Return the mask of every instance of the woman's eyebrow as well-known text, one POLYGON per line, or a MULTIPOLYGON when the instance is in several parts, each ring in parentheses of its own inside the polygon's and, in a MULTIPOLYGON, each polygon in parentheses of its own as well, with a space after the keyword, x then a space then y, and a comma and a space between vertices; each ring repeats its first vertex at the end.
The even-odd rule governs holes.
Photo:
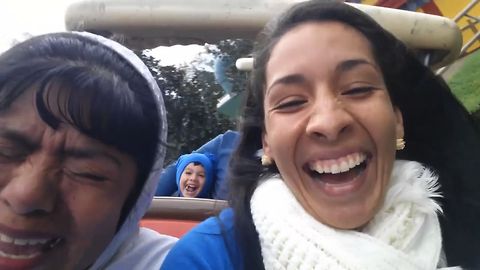
POLYGON ((63 156, 78 159, 92 159, 101 158, 109 160, 119 167, 123 166, 119 159, 112 155, 104 151, 94 149, 90 149, 86 148, 85 149, 75 148, 66 148, 63 152, 63 156))
POLYGON ((367 60, 359 58, 360 59, 351 59, 343 61, 337 65, 336 69, 335 70, 336 73, 340 73, 347 72, 357 67, 362 65, 366 65, 370 66, 376 70, 377 72, 378 70, 378 69, 377 65, 374 64, 367 60))
POLYGON ((279 84, 283 84, 287 85, 292 84, 301 84, 305 82, 305 77, 300 74, 291 74, 277 79, 267 88, 266 94, 275 86, 279 84))
POLYGON ((39 144, 35 142, 20 132, 6 128, 2 127, 0 129, 0 137, 2 137, 7 140, 12 142, 18 146, 23 148, 29 151, 33 151, 39 148, 39 144))

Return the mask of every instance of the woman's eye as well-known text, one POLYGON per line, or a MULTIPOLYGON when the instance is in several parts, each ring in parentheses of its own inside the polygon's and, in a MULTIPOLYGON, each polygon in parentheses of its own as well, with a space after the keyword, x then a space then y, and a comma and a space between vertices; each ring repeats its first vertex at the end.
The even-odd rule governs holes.
POLYGON ((291 109, 299 106, 307 102, 306 100, 302 100, 298 99, 300 100, 294 100, 283 102, 278 105, 274 107, 274 110, 289 109, 291 109))
POLYGON ((107 180, 107 177, 101 175, 88 172, 77 172, 66 170, 66 174, 70 177, 77 180, 87 180, 91 181, 100 182, 107 180))
POLYGON ((24 159, 25 159, 26 154, 22 152, 11 150, 13 149, 0 149, 0 161, 7 162, 13 162, 20 161, 24 159))
POLYGON ((374 87, 370 87, 368 86, 366 87, 356 87, 343 92, 342 95, 361 95, 369 93, 374 90, 374 87))

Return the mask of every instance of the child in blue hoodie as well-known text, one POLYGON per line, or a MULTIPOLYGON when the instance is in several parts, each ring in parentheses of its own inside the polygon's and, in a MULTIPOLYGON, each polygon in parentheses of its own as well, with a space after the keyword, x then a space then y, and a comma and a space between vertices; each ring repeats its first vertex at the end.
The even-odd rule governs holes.
POLYGON ((210 198, 213 185, 214 172, 213 171, 214 156, 208 153, 192 153, 190 154, 182 155, 178 160, 176 166, 176 182, 178 190, 177 192, 178 196, 195 198, 193 197, 202 198, 210 198))
MULTIPOLYGON (((215 157, 215 166, 213 166, 213 175, 214 183, 211 188, 211 197, 215 199, 226 200, 228 193, 228 185, 226 179, 227 177, 228 165, 232 152, 236 146, 239 138, 240 137, 238 132, 229 130, 223 134, 222 133, 193 152, 198 153, 206 153, 215 157)), ((161 174, 159 183, 155 195, 158 196, 170 196, 178 193, 178 186, 176 183, 176 177, 177 161, 167 166, 161 174)))

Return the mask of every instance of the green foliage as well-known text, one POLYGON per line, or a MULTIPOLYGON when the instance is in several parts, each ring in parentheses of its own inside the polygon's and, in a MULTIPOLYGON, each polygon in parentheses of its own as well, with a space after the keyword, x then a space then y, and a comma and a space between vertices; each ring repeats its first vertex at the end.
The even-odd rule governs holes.
POLYGON ((480 111, 480 51, 468 56, 463 65, 453 76, 448 83, 451 88, 453 92, 465 106, 469 112, 474 113, 480 111))
POLYGON ((234 129, 235 123, 217 112, 217 104, 218 100, 223 94, 223 90, 215 81, 214 75, 210 72, 199 70, 194 70, 193 74, 188 73, 183 69, 178 69, 172 66, 160 66, 159 61, 142 53, 138 54, 149 68, 156 79, 159 86, 162 91, 167 112, 168 128, 168 136, 167 141, 168 147, 167 151, 166 164, 177 159, 179 155, 191 152, 213 138, 229 129, 234 129))
MULTIPOLYGON (((218 100, 226 93, 216 81, 213 73, 196 69, 180 69, 173 66, 160 66, 159 61, 150 56, 137 52, 139 56, 150 69, 163 93, 167 114, 168 125, 167 152, 166 163, 176 160, 179 155, 191 152, 213 138, 229 129, 235 129, 235 122, 217 111, 218 100)), ((210 53, 217 57, 221 56, 231 58, 232 64, 226 69, 226 75, 233 84, 232 92, 237 93, 244 90, 247 80, 247 73, 236 70, 235 61, 241 57, 248 57, 252 49, 252 41, 237 39, 235 40, 224 40, 215 45, 208 46, 210 53)))

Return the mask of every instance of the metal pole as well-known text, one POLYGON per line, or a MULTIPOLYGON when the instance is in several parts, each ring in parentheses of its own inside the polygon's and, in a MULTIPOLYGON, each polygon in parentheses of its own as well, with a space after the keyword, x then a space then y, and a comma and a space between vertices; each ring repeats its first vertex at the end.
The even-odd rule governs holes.
POLYGON ((459 13, 455 16, 453 20, 456 22, 475 6, 480 0, 473 0, 459 13))
POLYGON ((477 32, 462 48, 460 53, 460 57, 464 56, 463 55, 470 46, 479 39, 480 35, 480 32, 477 32))

